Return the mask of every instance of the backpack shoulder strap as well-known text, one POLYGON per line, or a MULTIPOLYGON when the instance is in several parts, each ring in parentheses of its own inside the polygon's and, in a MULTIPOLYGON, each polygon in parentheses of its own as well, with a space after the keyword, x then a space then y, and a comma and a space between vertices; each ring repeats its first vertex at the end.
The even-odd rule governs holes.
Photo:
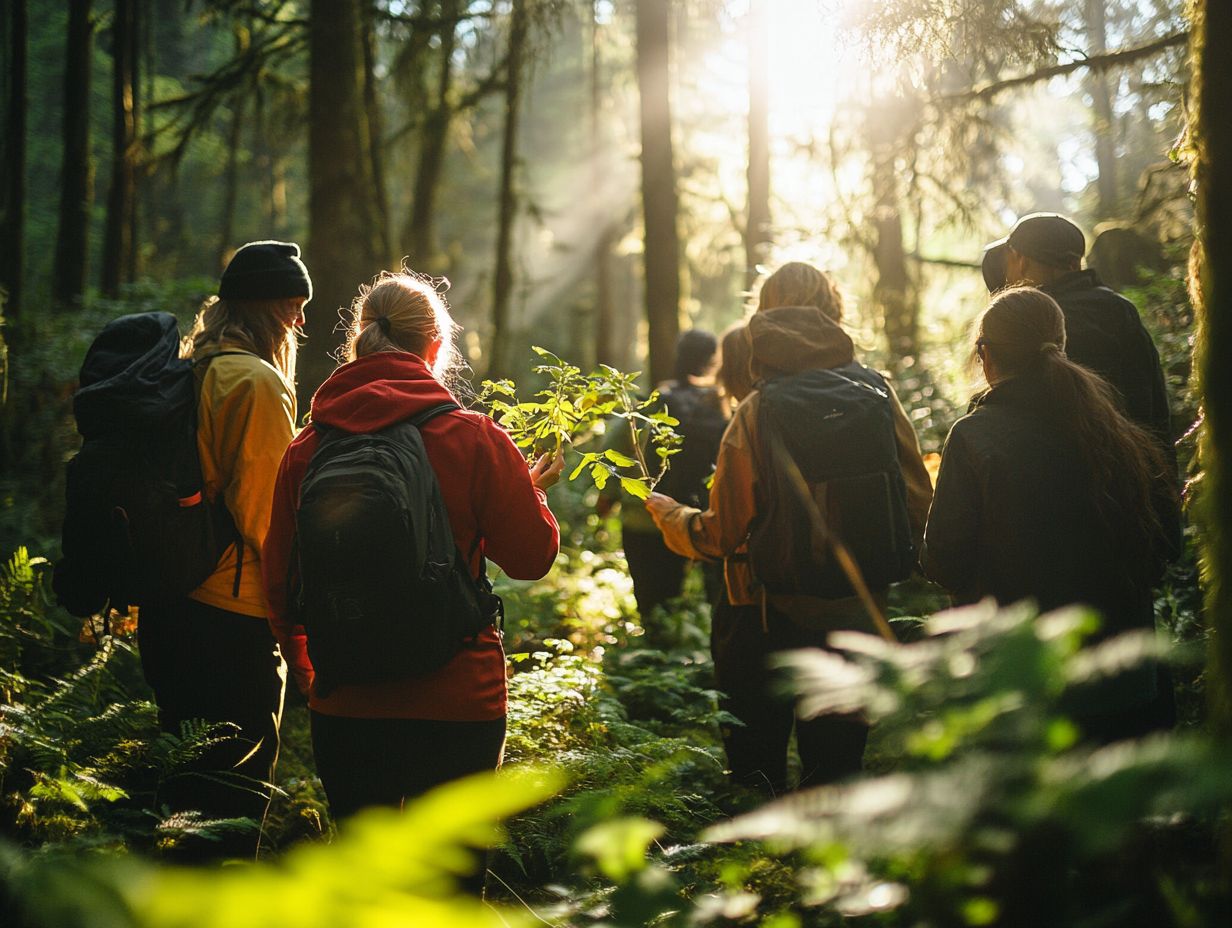
POLYGON ((847 375, 834 368, 826 368, 827 373, 856 387, 873 392, 884 399, 888 399, 888 394, 884 379, 876 372, 868 368, 863 368, 864 372, 873 376, 882 386, 877 386, 873 384, 847 375))
POLYGON ((437 416, 460 410, 461 407, 455 402, 450 401, 438 404, 421 411, 406 421, 417 428, 420 428, 429 421, 437 416))
MULTIPOLYGON (((391 430, 403 425, 410 425, 419 428, 435 417, 457 410, 461 408, 456 402, 444 402, 428 408, 407 419, 401 420, 379 431, 391 430)), ((334 426, 326 425, 316 420, 312 420, 307 424, 320 434, 323 439, 333 434, 344 431, 334 426)))

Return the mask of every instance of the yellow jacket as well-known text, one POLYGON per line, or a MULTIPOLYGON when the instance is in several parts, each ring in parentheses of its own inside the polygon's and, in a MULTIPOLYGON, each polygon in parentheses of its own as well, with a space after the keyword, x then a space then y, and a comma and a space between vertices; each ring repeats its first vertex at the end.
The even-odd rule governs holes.
MULTIPOLYGON (((295 434, 296 406, 294 389, 273 366, 251 353, 221 355, 211 360, 203 379, 198 414, 198 444, 206 492, 211 499, 222 497, 244 541, 239 592, 234 596, 236 546, 227 549, 214 573, 190 597, 228 611, 265 619, 269 613, 262 585, 260 553, 269 525, 275 480, 283 454, 295 434)), ((225 344, 214 350, 236 351, 239 347, 225 344)), ((208 349, 198 353, 201 358, 212 352, 208 349)))

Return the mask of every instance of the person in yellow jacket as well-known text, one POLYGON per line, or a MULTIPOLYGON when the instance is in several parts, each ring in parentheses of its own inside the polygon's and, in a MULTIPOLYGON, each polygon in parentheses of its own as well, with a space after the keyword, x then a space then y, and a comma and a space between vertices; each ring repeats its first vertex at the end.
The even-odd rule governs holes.
POLYGON ((230 723, 229 735, 194 761, 195 775, 178 776, 166 784, 160 801, 175 811, 195 810, 207 819, 251 818, 258 827, 226 828, 219 840, 185 839, 178 848, 181 856, 195 859, 255 857, 276 761, 286 670, 269 628, 259 558, 269 523, 274 485, 282 455, 294 436, 296 417, 294 378, 297 336, 313 286, 295 243, 262 241, 241 246, 222 273, 218 295, 205 301, 185 346, 199 385, 197 440, 206 492, 214 500, 223 499, 236 527, 236 537, 211 576, 185 599, 172 605, 143 607, 139 620, 139 641, 143 670, 155 694, 162 729, 178 735, 184 722, 230 723))

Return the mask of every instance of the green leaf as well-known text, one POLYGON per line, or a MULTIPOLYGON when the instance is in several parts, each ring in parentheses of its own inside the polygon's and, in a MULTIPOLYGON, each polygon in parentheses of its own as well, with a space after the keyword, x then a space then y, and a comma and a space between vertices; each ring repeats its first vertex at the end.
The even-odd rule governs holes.
POLYGON ((637 466, 636 460, 615 450, 608 450, 603 453, 607 460, 620 467, 633 467, 637 466))
POLYGON ((569 475, 568 480, 572 481, 576 479, 586 467, 595 461, 596 455, 592 453, 583 453, 579 462, 569 475))
POLYGON ((621 477, 620 480, 622 489, 631 495, 643 500, 647 499, 651 493, 651 489, 645 482, 638 478, 628 477, 621 477))
POLYGON ((576 844, 576 849, 581 853, 593 858, 601 873, 614 882, 621 883, 646 867, 646 853, 651 843, 665 832, 664 825, 642 818, 626 818, 592 827, 581 835, 576 844))
POLYGON ((610 474, 606 466, 601 463, 597 463, 592 466, 591 473, 592 479, 596 487, 600 490, 604 489, 608 481, 610 474))

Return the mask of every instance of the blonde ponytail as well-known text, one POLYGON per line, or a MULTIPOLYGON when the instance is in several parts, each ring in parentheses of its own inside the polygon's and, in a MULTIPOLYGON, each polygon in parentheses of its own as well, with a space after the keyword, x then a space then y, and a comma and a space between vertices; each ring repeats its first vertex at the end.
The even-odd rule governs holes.
POLYGON ((433 375, 444 383, 460 365, 455 342, 458 326, 454 323, 447 304, 434 279, 404 269, 397 272, 382 272, 371 285, 362 286, 351 307, 351 316, 343 356, 344 362, 386 351, 402 351, 425 357, 434 343, 440 343, 432 369, 433 375))

